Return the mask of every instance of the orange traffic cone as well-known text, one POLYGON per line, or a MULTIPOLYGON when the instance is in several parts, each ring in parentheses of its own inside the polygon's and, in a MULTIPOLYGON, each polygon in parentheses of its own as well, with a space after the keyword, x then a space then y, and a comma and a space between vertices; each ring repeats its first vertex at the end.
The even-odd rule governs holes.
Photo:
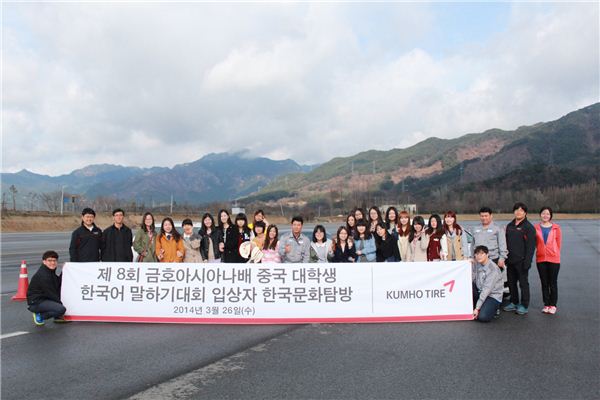
POLYGON ((12 301, 23 301, 27 299, 28 281, 28 275, 26 262, 27 261, 23 260, 21 266, 19 278, 18 289, 16 295, 12 297, 12 301))

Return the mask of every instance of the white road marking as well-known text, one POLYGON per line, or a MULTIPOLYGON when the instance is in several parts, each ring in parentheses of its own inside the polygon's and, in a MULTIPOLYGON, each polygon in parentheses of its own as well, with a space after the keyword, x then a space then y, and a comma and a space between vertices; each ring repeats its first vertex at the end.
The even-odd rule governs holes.
POLYGON ((29 334, 29 332, 22 331, 18 331, 16 332, 0 335, 0 340, 16 336, 24 335, 25 334, 29 334))

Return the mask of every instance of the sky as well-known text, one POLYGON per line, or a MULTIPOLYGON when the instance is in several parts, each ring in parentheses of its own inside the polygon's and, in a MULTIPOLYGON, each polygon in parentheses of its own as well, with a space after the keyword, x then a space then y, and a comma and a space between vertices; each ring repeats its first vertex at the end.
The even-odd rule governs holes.
POLYGON ((406 148, 429 137, 452 138, 493 128, 509 129, 555 119, 600 100, 599 9, 598 2, 562 3, 435 3, 146 3, 142 2, 2 3, 2 172, 16 172, 22 169, 55 176, 89 165, 105 163, 143 167, 175 165, 194 161, 209 153, 244 151, 249 157, 290 158, 302 164, 314 164, 372 149, 406 148))

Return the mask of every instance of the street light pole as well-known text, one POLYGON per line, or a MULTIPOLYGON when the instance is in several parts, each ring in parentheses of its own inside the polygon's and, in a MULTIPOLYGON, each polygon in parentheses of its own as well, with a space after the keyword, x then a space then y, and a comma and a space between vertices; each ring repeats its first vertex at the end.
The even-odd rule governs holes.
POLYGON ((61 186, 61 191, 60 208, 60 214, 63 215, 64 197, 64 191, 65 185, 61 186))

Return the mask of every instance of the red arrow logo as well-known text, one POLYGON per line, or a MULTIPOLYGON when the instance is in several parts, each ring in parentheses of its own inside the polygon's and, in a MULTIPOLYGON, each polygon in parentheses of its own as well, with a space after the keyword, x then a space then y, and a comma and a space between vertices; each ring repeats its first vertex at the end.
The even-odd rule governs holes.
POLYGON ((452 292, 455 284, 455 280, 451 280, 451 281, 444 283, 443 286, 450 286, 449 291, 450 292, 452 292))

